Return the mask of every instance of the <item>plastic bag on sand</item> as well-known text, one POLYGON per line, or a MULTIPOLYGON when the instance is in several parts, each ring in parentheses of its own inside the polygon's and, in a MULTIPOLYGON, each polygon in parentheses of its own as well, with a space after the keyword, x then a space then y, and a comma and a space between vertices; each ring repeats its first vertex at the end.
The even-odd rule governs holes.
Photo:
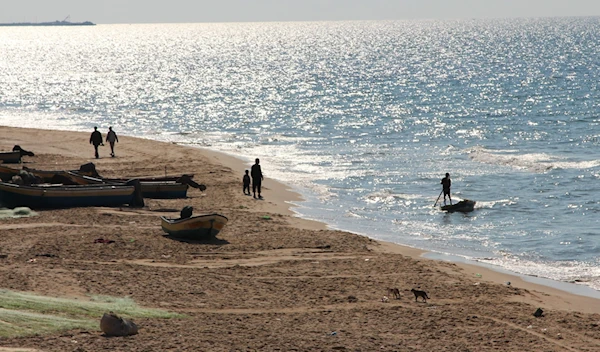
POLYGON ((37 213, 26 207, 16 207, 18 208, 10 209, 0 209, 0 219, 5 218, 17 218, 35 216, 37 215, 37 213))

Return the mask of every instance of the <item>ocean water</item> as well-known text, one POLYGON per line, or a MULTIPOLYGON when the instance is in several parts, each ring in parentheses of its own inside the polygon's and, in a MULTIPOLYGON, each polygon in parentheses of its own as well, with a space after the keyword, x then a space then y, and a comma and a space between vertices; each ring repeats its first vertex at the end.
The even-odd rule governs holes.
POLYGON ((96 124, 104 134, 110 125, 120 134, 206 147, 236 155, 249 163, 259 156, 266 178, 283 181, 306 198, 295 205, 299 216, 326 222, 329 226, 431 251, 472 259, 518 273, 583 284, 600 291, 600 18, 551 18, 545 19, 278 23, 109 25, 45 28, 24 27, 0 28, 0 125, 88 131, 96 124), (446 171, 452 175, 454 200, 469 198, 477 201, 475 212, 448 214, 433 206, 441 190, 440 181, 446 171))

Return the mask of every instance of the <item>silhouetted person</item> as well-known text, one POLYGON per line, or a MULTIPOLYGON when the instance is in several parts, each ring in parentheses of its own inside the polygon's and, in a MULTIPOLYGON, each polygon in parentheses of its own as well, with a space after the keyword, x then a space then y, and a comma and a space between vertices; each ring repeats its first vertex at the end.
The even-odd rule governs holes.
POLYGON ((251 182, 249 174, 249 170, 245 170, 245 174, 243 177, 243 193, 246 195, 250 195, 250 182, 251 182))
POLYGON ((103 141, 101 133, 97 130, 97 127, 94 127, 94 131, 92 133, 90 137, 90 144, 94 145, 95 153, 95 158, 99 158, 98 147, 98 146, 103 145, 103 141))
POLYGON ((109 130, 107 134, 106 141, 109 142, 111 150, 111 157, 113 157, 115 156, 114 152, 114 148, 115 142, 118 142, 118 138, 116 134, 112 129, 112 127, 109 127, 109 130))
POLYGON ((261 191, 261 185, 263 178, 262 172, 259 163, 259 158, 255 159, 255 164, 251 167, 252 189, 253 187, 254 198, 257 198, 256 194, 258 191, 258 198, 262 200, 261 191))
POLYGON ((450 193, 451 183, 450 174, 448 173, 446 173, 444 178, 441 181, 441 183, 443 187, 444 200, 444 204, 446 204, 446 197, 447 195, 450 201, 450 205, 452 205, 452 202, 450 193))

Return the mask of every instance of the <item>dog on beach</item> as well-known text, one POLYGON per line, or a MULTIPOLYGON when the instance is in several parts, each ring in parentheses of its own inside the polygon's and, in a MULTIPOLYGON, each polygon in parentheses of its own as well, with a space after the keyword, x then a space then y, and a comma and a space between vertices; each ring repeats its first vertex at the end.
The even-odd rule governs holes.
POLYGON ((388 294, 391 298, 392 296, 396 299, 400 299, 401 297, 400 292, 398 288, 388 288, 388 294))
POLYGON ((430 299, 430 298, 425 291, 419 290, 411 289, 411 293, 412 291, 415 297, 415 301, 417 302, 418 297, 421 297, 424 302, 426 302, 426 299, 430 299))

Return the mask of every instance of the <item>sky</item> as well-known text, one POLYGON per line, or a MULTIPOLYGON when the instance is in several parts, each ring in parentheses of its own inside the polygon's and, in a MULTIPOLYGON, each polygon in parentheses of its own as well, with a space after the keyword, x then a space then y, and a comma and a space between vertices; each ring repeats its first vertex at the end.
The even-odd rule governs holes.
POLYGON ((38 22, 62 20, 69 16, 72 22, 91 21, 98 24, 127 23, 176 23, 221 22, 308 21, 424 19, 497 18, 532 17, 581 16, 600 16, 600 0, 0 0, 0 23, 9 22, 38 22))

